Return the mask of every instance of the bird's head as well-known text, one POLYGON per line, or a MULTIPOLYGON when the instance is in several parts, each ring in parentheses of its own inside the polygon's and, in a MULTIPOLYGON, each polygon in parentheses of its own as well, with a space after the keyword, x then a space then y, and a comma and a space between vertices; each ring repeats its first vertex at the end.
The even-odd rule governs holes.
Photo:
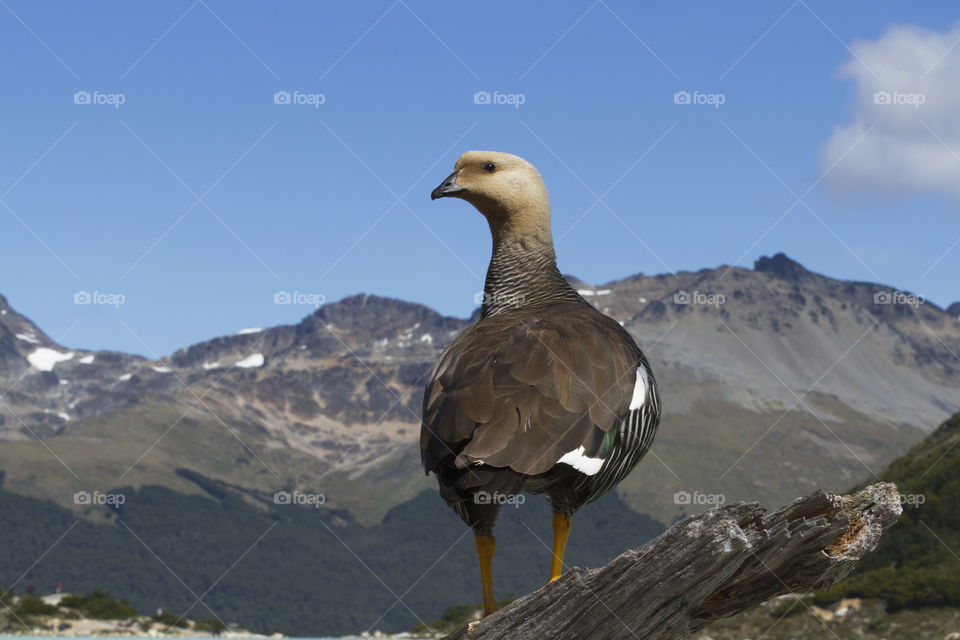
POLYGON ((495 234, 501 229, 507 228, 526 233, 544 231, 549 235, 550 209, 547 193, 539 173, 531 164, 522 158, 508 153, 485 151, 467 151, 457 161, 453 171, 431 194, 431 198, 454 197, 465 200, 471 204, 487 218, 495 234))

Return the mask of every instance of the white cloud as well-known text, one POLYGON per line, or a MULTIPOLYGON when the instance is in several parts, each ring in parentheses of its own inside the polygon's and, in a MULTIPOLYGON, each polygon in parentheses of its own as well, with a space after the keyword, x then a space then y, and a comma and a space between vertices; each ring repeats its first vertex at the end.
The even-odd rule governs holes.
POLYGON ((959 23, 947 32, 938 32, 911 25, 894 25, 877 40, 851 43, 852 57, 841 69, 842 75, 853 79, 856 85, 851 123, 837 126, 821 151, 822 171, 828 171, 825 182, 840 195, 938 192, 960 200, 960 27, 959 23))

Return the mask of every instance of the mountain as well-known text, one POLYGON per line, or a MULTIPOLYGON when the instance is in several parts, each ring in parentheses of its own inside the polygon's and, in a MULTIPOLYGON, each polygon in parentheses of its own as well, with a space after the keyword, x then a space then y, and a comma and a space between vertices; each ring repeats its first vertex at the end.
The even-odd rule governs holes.
POLYGON ((948 307, 947 306, 946 312, 950 315, 954 317, 960 318, 960 302, 955 302, 948 307))
MULTIPOLYGON (((247 330, 189 346, 158 361, 123 353, 66 348, 0 298, 0 425, 0 465, 5 493, 102 528, 102 539, 122 528, 107 505, 77 504, 77 495, 104 496, 119 488, 137 495, 167 497, 150 503, 148 522, 181 522, 176 539, 203 539, 207 563, 191 585, 206 587, 236 559, 236 545, 218 550, 215 533, 243 506, 270 514, 274 491, 325 496, 319 513, 349 524, 340 539, 353 549, 363 539, 385 545, 415 533, 412 526, 392 538, 384 525, 392 512, 417 503, 436 483, 422 474, 417 443, 423 380, 446 343, 477 318, 450 318, 419 304, 359 294, 321 307, 298 324, 247 330), (182 520, 180 512, 192 500, 227 501, 223 518, 182 520)), ((622 526, 632 510, 663 524, 721 501, 752 500, 778 505, 816 488, 840 491, 877 473, 960 408, 960 319, 921 298, 882 285, 836 280, 810 271, 783 254, 758 259, 753 270, 729 266, 653 276, 640 274, 597 286, 569 277, 586 299, 624 324, 647 353, 661 386, 665 414, 652 453, 605 501, 624 507, 604 517, 610 526, 622 526)), ((417 554, 436 560, 429 527, 449 526, 461 535, 466 529, 433 495, 437 510, 423 514, 417 554)), ((461 593, 424 600, 432 610, 418 614, 426 621, 475 592, 468 540, 458 571, 470 567, 461 593)), ((372 575, 349 553, 335 571, 359 585, 372 575)), ((307 570, 344 551, 336 540, 296 562, 307 570)), ((331 615, 344 630, 343 600, 332 597, 310 620, 331 615)), ((541 545, 534 539, 515 560, 517 570, 529 571, 541 545)), ((615 555, 628 538, 583 540, 615 555)), ((417 620, 399 604, 388 619, 395 629, 417 620)), ((30 565, 17 562, 12 558, 0 578, 13 580, 30 565)), ((27 520, 19 530, 43 540, 41 524, 27 520)), ((279 607, 263 620, 289 620, 289 610, 279 607)), ((323 573, 295 574, 308 583, 328 579, 323 573)), ((635 546, 654 530, 652 524, 629 541, 635 546)), ((107 584, 91 584, 132 598, 129 591, 107 584)), ((263 531, 243 530, 248 546, 263 531)), ((141 546, 136 562, 154 562, 141 546)), ((149 602, 149 580, 137 602, 149 602)), ((447 555, 435 570, 452 566, 447 555)), ((271 588, 284 589, 282 574, 271 588)))
POLYGON ((0 377, 6 390, 0 410, 0 440, 16 440, 52 437, 61 434, 73 419, 113 413, 138 402, 138 395, 129 389, 110 389, 116 381, 115 372, 146 365, 145 358, 114 352, 69 351, 57 344, 31 321, 11 308, 4 297, 0 295, 0 377), (62 377, 65 371, 73 373, 72 380, 62 377))
MULTIPOLYGON (((630 504, 667 522, 677 512, 662 508, 665 483, 671 496, 676 491, 713 493, 729 500, 756 500, 774 505, 819 487, 841 491, 858 478, 870 476, 958 408, 960 323, 934 305, 889 287, 867 283, 839 281, 811 272, 782 254, 758 261, 754 270, 725 268, 653 278, 639 276, 606 286, 624 302, 646 298, 649 302, 625 323, 651 356, 662 384, 666 416, 654 451, 659 459, 633 473, 620 490, 630 504)), ((602 306, 625 316, 628 309, 604 302, 602 306)))
MULTIPOLYGON (((8 489, 70 505, 74 491, 123 484, 162 484, 183 492, 195 489, 172 471, 184 467, 242 487, 265 490, 319 483, 362 523, 377 523, 389 508, 434 485, 418 471, 417 435, 423 379, 444 346, 474 319, 449 318, 421 305, 360 294, 325 305, 296 325, 251 329, 184 348, 159 361, 113 352, 93 352, 59 346, 3 300, 0 309, 0 384, 9 389, 0 408, 0 469, 6 470, 8 489)), ((828 279, 779 254, 758 260, 753 270, 729 267, 654 276, 637 275, 595 287, 572 279, 587 299, 622 322, 648 353, 663 391, 665 414, 653 455, 619 490, 629 505, 666 523, 699 505, 676 505, 676 492, 779 503, 817 487, 841 489, 879 470, 960 406, 960 321, 933 305, 886 286, 828 279)))

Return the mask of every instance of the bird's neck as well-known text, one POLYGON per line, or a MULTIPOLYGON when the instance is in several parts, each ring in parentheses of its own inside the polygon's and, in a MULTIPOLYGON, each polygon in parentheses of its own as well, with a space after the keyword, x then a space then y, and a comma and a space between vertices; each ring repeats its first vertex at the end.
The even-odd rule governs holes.
POLYGON ((583 302, 582 298, 565 280, 556 265, 556 258, 549 228, 521 233, 508 229, 499 229, 492 223, 493 249, 486 277, 481 312, 481 318, 497 315, 513 309, 537 306, 566 300, 583 302))

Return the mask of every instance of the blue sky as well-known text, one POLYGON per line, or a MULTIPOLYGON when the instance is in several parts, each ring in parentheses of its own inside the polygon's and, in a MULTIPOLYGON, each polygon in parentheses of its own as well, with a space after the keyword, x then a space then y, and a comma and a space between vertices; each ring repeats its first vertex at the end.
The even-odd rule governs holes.
POLYGON ((960 83, 950 42, 959 13, 951 3, 781 1, 652 3, 618 1, 457 3, 404 0, 360 3, 191 0, 157 3, 2 1, 0 5, 0 87, 0 293, 54 338, 74 348, 108 348, 153 355, 246 327, 296 322, 314 308, 306 304, 274 305, 274 293, 295 291, 331 301, 360 291, 423 302, 447 314, 466 316, 473 310, 491 244, 483 218, 462 201, 429 201, 429 193, 450 171, 457 156, 467 149, 496 149, 523 155, 541 170, 550 193, 561 270, 597 284, 631 275, 739 264, 780 251, 829 276, 887 283, 945 305, 959 299, 960 235, 954 143, 960 124, 938 87, 960 83), (841 128, 873 118, 860 93, 895 80, 902 49, 928 43, 944 63, 918 76, 944 109, 884 111, 856 151, 848 154, 841 128), (915 178, 895 163, 872 167, 873 160, 900 157, 897 145, 908 144, 923 159, 946 154, 915 178), (123 295, 123 305, 73 304, 80 291, 123 295), (521 96, 522 104, 474 104, 477 91, 521 96), (713 101, 724 104, 674 104, 678 90, 713 101), (916 25, 915 40, 887 37, 895 25, 916 25), (276 91, 286 91, 306 104, 274 104, 276 91), (74 93, 87 91, 95 104, 75 104, 74 93), (924 178, 945 167, 941 182, 924 178))

